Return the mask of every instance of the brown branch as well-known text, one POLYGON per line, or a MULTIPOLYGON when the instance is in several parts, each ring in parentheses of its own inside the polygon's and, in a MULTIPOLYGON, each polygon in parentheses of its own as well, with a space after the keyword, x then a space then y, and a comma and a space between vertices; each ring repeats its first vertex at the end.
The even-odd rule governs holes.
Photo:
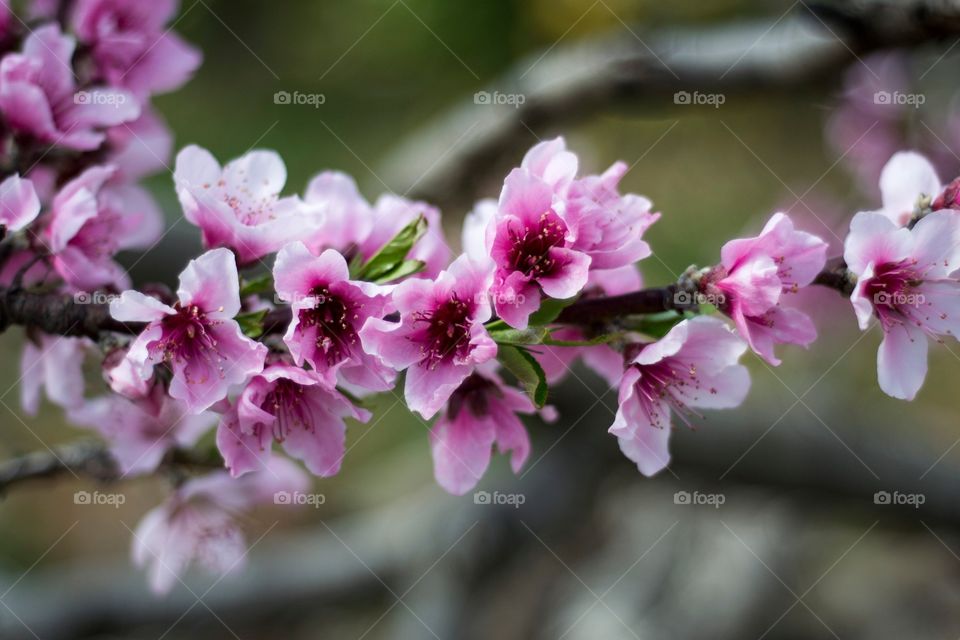
MULTIPOLYGON (((104 333, 137 334, 144 328, 144 323, 125 323, 112 319, 107 304, 87 304, 77 301, 71 296, 32 293, 25 290, 0 290, 0 332, 13 325, 35 328, 52 335, 81 336, 97 339, 104 333)), ((602 321, 624 316, 650 314, 672 310, 684 310, 696 307, 677 296, 679 285, 668 285, 663 287, 650 288, 623 295, 581 299, 564 309, 555 322, 562 324, 593 325, 602 321)), ((853 287, 842 259, 835 259, 816 277, 815 284, 835 289, 848 296, 853 287)), ((282 334, 291 321, 290 307, 280 307, 267 313, 264 319, 264 334, 282 334)))

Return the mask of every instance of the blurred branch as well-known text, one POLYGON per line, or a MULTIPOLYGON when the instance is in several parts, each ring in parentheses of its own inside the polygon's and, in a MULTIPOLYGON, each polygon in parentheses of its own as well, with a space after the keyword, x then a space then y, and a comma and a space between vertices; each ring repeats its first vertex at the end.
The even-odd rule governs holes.
POLYGON ((517 157, 540 136, 552 135, 558 128, 615 106, 674 107, 674 93, 695 91, 731 94, 760 91, 773 92, 834 81, 850 63, 877 49, 917 46, 960 34, 960 3, 956 0, 860 0, 843 2, 798 3, 787 16, 697 29, 663 30, 648 34, 625 28, 597 39, 555 46, 524 61, 487 87, 488 99, 460 105, 441 118, 408 136, 386 162, 386 176, 390 184, 409 186, 413 195, 448 208, 470 207, 476 198, 497 188, 491 181, 516 163, 517 157), (495 93, 523 96, 523 104, 495 105, 490 97, 495 93))
MULTIPOLYGON (((117 465, 105 444, 97 441, 85 440, 50 450, 38 451, 0 463, 0 495, 12 487, 30 480, 54 478, 67 475, 84 476, 105 483, 121 480, 124 475, 117 465)), ((184 470, 196 468, 222 468, 223 464, 219 456, 208 456, 201 453, 182 450, 174 450, 169 453, 161 465, 166 470, 184 470)))

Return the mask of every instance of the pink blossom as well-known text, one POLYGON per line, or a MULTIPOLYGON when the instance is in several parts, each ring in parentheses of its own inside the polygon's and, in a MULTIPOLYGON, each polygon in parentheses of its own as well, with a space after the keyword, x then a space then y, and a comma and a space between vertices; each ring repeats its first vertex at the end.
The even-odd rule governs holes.
POLYGON ((587 254, 571 248, 577 233, 563 217, 563 202, 555 198, 552 186, 523 168, 512 170, 507 178, 500 197, 498 215, 487 230, 487 248, 496 264, 493 293, 497 314, 512 327, 522 329, 527 327, 530 314, 539 308, 542 295, 559 299, 570 298, 578 294, 586 283, 591 259, 587 254))
POLYGON ((148 322, 147 326, 130 346, 127 356, 144 380, 150 377, 155 366, 165 362, 172 368, 173 376, 170 386, 170 395, 185 403, 190 413, 198 414, 225 397, 230 386, 242 383, 262 370, 267 350, 265 346, 244 336, 234 318, 240 310, 239 280, 233 254, 227 249, 214 249, 191 261, 180 276, 180 287, 177 292, 178 302, 172 307, 136 291, 126 291, 110 305, 111 316, 122 322, 148 322))
POLYGON ((61 34, 59 26, 54 24, 39 28, 26 39, 22 53, 7 54, 0 62, 0 108, 8 125, 17 131, 28 134, 44 142, 82 151, 97 149, 106 137, 102 129, 135 120, 139 116, 140 107, 132 94, 123 90, 95 87, 77 93, 77 83, 71 64, 75 46, 74 38, 61 34))
POLYGON ((558 137, 551 140, 540 142, 530 149, 525 155, 521 163, 521 167, 550 186, 554 192, 560 195, 566 195, 568 190, 575 180, 579 165, 579 158, 572 152, 567 150, 565 141, 563 137, 558 137))
POLYGON ((49 224, 44 233, 44 238, 53 257, 53 265, 59 275, 74 289, 88 290, 108 285, 120 288, 129 286, 129 278, 112 257, 119 250, 148 247, 155 243, 162 232, 163 218, 154 201, 144 190, 134 185, 106 184, 115 176, 114 166, 97 166, 89 169, 63 187, 54 198, 49 224))
POLYGON ((140 369, 131 359, 127 358, 128 348, 117 348, 107 353, 104 357, 101 368, 102 375, 105 381, 114 392, 130 399, 140 399, 146 397, 153 387, 154 377, 145 379, 141 376, 140 369))
POLYGON ((849 270, 857 276, 857 284, 851 298, 861 329, 867 329, 872 316, 879 320, 884 336, 878 355, 878 376, 881 389, 890 396, 911 401, 922 386, 927 370, 927 336, 940 343, 948 336, 960 336, 960 284, 955 273, 960 265, 960 219, 953 210, 927 214, 911 229, 899 227, 887 217, 877 212, 861 212, 854 217, 845 245, 844 257, 849 270))
POLYGON ((748 370, 737 362, 747 346, 718 319, 701 316, 679 323, 659 341, 628 351, 627 367, 619 387, 619 406, 615 420, 609 431, 618 438, 621 451, 637 465, 641 473, 650 477, 666 467, 670 459, 668 445, 672 412, 690 427, 691 416, 699 416, 695 409, 723 409, 738 407, 746 397, 750 384, 748 370))
POLYGON ((165 26, 177 13, 179 1, 173 0, 78 0, 72 13, 72 26, 80 41, 90 47, 99 78, 110 85, 127 88, 140 98, 177 89, 187 82, 201 63, 202 57, 198 50, 188 44, 165 26))
POLYGON ((330 389, 336 386, 338 374, 351 384, 374 391, 384 391, 392 388, 396 373, 362 348, 358 334, 368 317, 382 317, 388 298, 370 284, 350 280, 347 262, 336 250, 330 249, 315 257, 302 242, 295 242, 286 246, 278 253, 274 269, 275 288, 279 297, 292 305, 293 319, 283 339, 297 365, 308 362, 330 389))
POLYGON ((74 338, 59 336, 52 336, 36 332, 25 341, 20 364, 20 376, 21 404, 28 415, 34 416, 38 413, 41 388, 45 391, 50 401, 64 408, 75 408, 83 403, 84 384, 83 363, 86 355, 94 345, 87 338, 74 338))
POLYGON ((397 323, 374 317, 369 318, 359 333, 363 347, 369 353, 379 356, 386 364, 399 370, 406 369, 405 394, 407 405, 427 419, 431 418, 478 365, 495 357, 498 348, 482 324, 491 317, 489 294, 491 279, 490 271, 472 262, 468 256, 462 255, 434 280, 412 279, 399 284, 393 292, 393 302, 401 316, 397 323))
POLYGON ((799 310, 785 306, 786 296, 810 284, 825 265, 827 244, 817 236, 796 230, 789 216, 778 212, 768 222, 758 237, 728 241, 721 250, 721 264, 706 274, 701 281, 701 291, 715 298, 716 305, 733 319, 741 335, 755 352, 772 365, 779 365, 780 361, 774 354, 775 344, 786 343, 807 346, 817 338, 816 330, 809 316, 799 310))
POLYGON ((234 480, 226 471, 218 471, 190 480, 177 489, 164 503, 147 513, 140 522, 134 534, 132 556, 135 566, 147 568, 151 589, 158 594, 168 593, 191 563, 197 562, 220 579, 244 566, 247 549, 238 519, 257 504, 276 502, 278 495, 304 491, 308 486, 308 478, 296 465, 282 458, 275 458, 262 470, 234 480))
POLYGON ((371 416, 368 412, 358 409, 346 398, 334 389, 330 388, 314 373, 281 361, 269 365, 247 385, 234 406, 224 415, 217 432, 217 444, 233 476, 239 476, 262 467, 269 458, 273 441, 279 442, 290 456, 302 460, 311 472, 324 478, 338 474, 345 452, 346 416, 365 422, 371 416))
POLYGON ((20 231, 36 219, 40 211, 40 202, 31 180, 21 179, 18 174, 13 174, 0 183, 0 229, 4 228, 8 231, 20 231))
POLYGON ((252 151, 222 167, 211 154, 198 146, 187 146, 177 155, 174 178, 178 194, 186 219, 201 229, 205 248, 226 247, 234 250, 241 264, 247 264, 278 250, 285 244, 311 232, 304 214, 302 203, 298 197, 278 197, 286 181, 286 169, 282 160, 276 153, 268 151, 252 151))
POLYGON ((167 169, 173 146, 172 134, 162 117, 150 108, 145 108, 139 118, 132 122, 113 127, 107 131, 109 150, 107 161, 118 169, 113 181, 118 182, 135 182, 145 177, 167 169))
POLYGON ((931 209, 935 211, 947 209, 951 210, 960 211, 960 178, 956 178, 948 185, 944 189, 931 204, 931 209))
POLYGON ((75 424, 95 429, 105 438, 124 475, 136 475, 155 471, 168 450, 178 447, 188 448, 194 446, 198 440, 215 422, 215 415, 206 412, 196 415, 187 414, 183 403, 168 396, 162 384, 155 383, 145 397, 133 400, 114 394, 89 400, 82 406, 68 412, 68 418, 75 424))
POLYGON ((431 448, 434 464, 434 473, 438 484, 451 494, 462 495, 474 488, 487 469, 494 445, 500 453, 511 452, 511 466, 515 474, 520 471, 530 452, 529 435, 516 413, 532 414, 535 410, 531 400, 519 390, 505 386, 496 374, 473 373, 451 394, 445 411, 433 426, 430 433, 431 448))
POLYGON ((886 164, 881 172, 880 181, 882 208, 875 212, 885 216, 899 226, 906 226, 918 211, 918 206, 921 198, 926 197, 932 200, 941 193, 941 185, 935 169, 925 157, 915 152, 908 151, 895 153, 886 164))
POLYGON ((304 241, 314 253, 320 253, 323 249, 333 248, 345 255, 356 253, 358 247, 372 232, 374 225, 374 216, 372 208, 359 192, 356 184, 353 178, 341 172, 327 171, 317 175, 309 182, 304 198, 304 205, 310 216, 317 220, 314 234, 304 241))

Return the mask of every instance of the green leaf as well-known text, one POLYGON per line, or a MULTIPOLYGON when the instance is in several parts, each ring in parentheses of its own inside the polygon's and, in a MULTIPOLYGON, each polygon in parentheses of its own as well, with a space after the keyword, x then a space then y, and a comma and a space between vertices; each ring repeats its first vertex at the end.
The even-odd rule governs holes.
POLYGON ((271 273, 266 273, 252 279, 243 281, 240 291, 241 298, 264 293, 271 291, 273 287, 273 279, 271 273))
POLYGON ((673 327, 685 318, 685 315, 672 311, 668 311, 662 313, 654 314, 643 317, 635 328, 639 331, 650 337, 659 339, 666 335, 673 327))
POLYGON ((529 316, 529 325, 544 325, 552 323, 566 307, 573 303, 578 298, 575 297, 561 300, 560 299, 544 298, 541 303, 540 308, 529 316))
POLYGON ((382 247, 364 264, 360 267, 357 273, 358 279, 376 282, 402 266, 406 257, 414 245, 428 231, 428 222, 424 216, 420 215, 413 221, 400 230, 394 237, 382 247))
POLYGON ((623 333, 612 333, 610 334, 602 335, 586 340, 556 340, 549 336, 542 340, 542 344, 550 346, 567 347, 587 347, 610 343, 623 338, 623 333))
POLYGON ((542 408, 546 402, 548 391, 548 387, 545 374, 542 368, 535 358, 527 350, 511 345, 501 345, 498 351, 498 359, 504 367, 514 375, 537 408, 542 408))
POLYGON ((397 265, 394 269, 375 279, 374 282, 378 284, 385 284, 404 277, 415 274, 425 269, 426 263, 419 260, 406 260, 397 265))
POLYGON ((546 327, 540 326, 531 326, 524 330, 520 330, 509 328, 499 328, 487 331, 491 338, 499 344, 522 345, 532 345, 543 344, 545 340, 549 335, 549 331, 546 327))
POLYGON ((262 335, 264 330, 263 321, 267 313, 266 309, 258 311, 238 315, 235 319, 238 323, 243 333, 248 337, 255 339, 262 335))

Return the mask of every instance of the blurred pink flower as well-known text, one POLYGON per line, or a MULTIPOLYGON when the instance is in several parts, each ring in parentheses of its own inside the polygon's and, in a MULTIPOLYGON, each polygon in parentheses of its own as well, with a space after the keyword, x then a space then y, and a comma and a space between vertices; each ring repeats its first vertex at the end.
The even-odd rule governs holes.
POLYGON ((476 366, 496 357, 497 345, 489 336, 483 325, 491 316, 489 296, 492 273, 463 254, 434 280, 414 279, 403 282, 394 289, 393 302, 400 314, 400 323, 373 317, 369 318, 359 334, 365 351, 379 357, 388 365, 398 370, 406 369, 405 397, 408 407, 428 420, 440 409, 454 391, 473 371, 476 366))
POLYGON ((23 178, 14 173, 0 183, 0 228, 4 228, 8 231, 18 231, 23 229, 37 218, 41 208, 38 196, 31 181, 23 178))
POLYGON ((126 91, 111 88, 95 87, 78 92, 76 78, 71 63, 75 47, 75 39, 62 33, 56 24, 40 27, 27 37, 22 53, 9 53, 0 60, 0 108, 9 126, 17 131, 31 135, 43 142, 83 151, 98 149, 105 137, 103 129, 135 120, 140 115, 140 107, 134 96, 126 91))
POLYGON ((278 502, 277 496, 307 490, 309 478, 294 464, 282 458, 273 458, 263 470, 234 480, 225 470, 192 479, 181 486, 164 503, 147 513, 136 528, 132 551, 135 566, 147 568, 151 589, 159 595, 169 592, 190 564, 196 562, 220 578, 244 566, 247 549, 238 519, 244 512, 261 503, 278 502))
POLYGON ((149 247, 159 239, 163 224, 162 214, 153 199, 140 187, 130 184, 108 184, 117 170, 112 166, 95 166, 87 170, 64 186, 54 198, 49 223, 44 232, 44 239, 53 257, 53 265, 58 274, 75 290, 89 290, 108 285, 118 288, 129 287, 129 276, 112 258, 120 250, 149 247))
POLYGON ((55 404, 64 408, 74 408, 82 405, 85 384, 83 372, 83 363, 86 355, 94 346, 89 339, 47 335, 34 331, 25 341, 20 364, 20 381, 21 401, 24 411, 29 415, 34 416, 38 413, 41 388, 45 391, 48 398, 55 404))
POLYGON ((122 322, 148 322, 147 326, 130 346, 127 356, 143 380, 149 379, 156 365, 165 363, 171 367, 173 374, 169 392, 171 396, 185 403, 190 413, 200 413, 225 397, 230 385, 244 383, 249 377, 262 371, 267 347, 245 337, 234 318, 240 310, 239 280, 233 254, 228 249, 214 249, 191 261, 181 274, 177 303, 172 307, 136 291, 128 290, 110 304, 111 316, 122 322))
POLYGON ((193 447, 198 440, 216 421, 215 415, 206 412, 196 415, 187 414, 183 403, 168 396, 162 384, 156 383, 145 397, 132 400, 116 394, 112 394, 87 401, 84 405, 68 412, 68 419, 75 424, 97 430, 109 444, 111 452, 118 462, 123 475, 136 475, 155 471, 165 454, 171 449, 178 447, 193 447))
POLYGON ((284 362, 276 362, 269 365, 248 384, 233 407, 223 417, 217 430, 217 445, 232 475, 236 477, 261 468, 270 457, 273 441, 279 443, 290 456, 302 460, 311 473, 323 477, 333 476, 339 472, 345 452, 346 426, 343 419, 349 417, 363 421, 369 420, 370 413, 356 408, 349 400, 334 389, 327 387, 316 374, 284 362))
POLYGON ((911 401, 922 386, 927 370, 928 337, 938 342, 960 335, 960 282, 955 273, 960 266, 960 218, 953 210, 927 214, 911 229, 899 227, 887 217, 877 212, 861 212, 854 217, 846 240, 844 257, 849 270, 857 276, 857 284, 851 298, 861 329, 867 329, 873 316, 878 317, 884 336, 878 355, 878 376, 881 389, 890 396, 911 401))
POLYGON ((671 427, 671 411, 689 426, 689 415, 698 415, 695 409, 724 409, 738 407, 746 397, 750 384, 748 370, 737 362, 746 349, 746 345, 718 319, 700 316, 679 323, 657 342, 635 347, 633 354, 628 354, 627 367, 619 386, 619 408, 609 432, 617 437, 622 451, 644 475, 651 476, 666 467, 670 459, 668 444, 671 427))
POLYGON ((99 78, 113 86, 128 88, 142 100, 153 94, 176 90, 187 82, 202 62, 201 53, 165 26, 177 14, 179 0, 77 0, 73 10, 71 24, 80 41, 90 47, 99 78))

